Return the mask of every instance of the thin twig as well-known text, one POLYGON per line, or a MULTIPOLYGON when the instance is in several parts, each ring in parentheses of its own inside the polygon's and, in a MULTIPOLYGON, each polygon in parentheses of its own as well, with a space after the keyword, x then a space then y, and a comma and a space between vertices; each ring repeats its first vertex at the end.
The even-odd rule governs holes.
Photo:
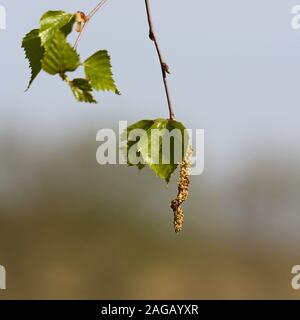
POLYGON ((149 0, 145 0, 149 30, 149 35, 150 39, 154 42, 158 56, 160 62, 162 73, 164 86, 168 104, 169 113, 169 117, 172 121, 175 117, 172 102, 169 90, 167 79, 167 74, 170 74, 170 72, 168 64, 164 61, 158 42, 155 34, 153 25, 151 12, 149 0))
POLYGON ((76 50, 81 39, 83 35, 85 29, 88 22, 88 20, 85 22, 84 23, 80 32, 79 33, 74 45, 73 48, 76 50))
POLYGON ((75 48, 73 49, 77 49, 79 43, 82 38, 84 31, 91 18, 97 13, 100 9, 107 1, 108 0, 101 0, 94 9, 92 9, 86 17, 86 21, 85 21, 79 34, 77 38, 73 47, 75 48))
POLYGON ((88 18, 91 19, 97 12, 107 1, 108 0, 103 0, 101 1, 100 1, 96 7, 92 10, 91 11, 88 15, 88 18))

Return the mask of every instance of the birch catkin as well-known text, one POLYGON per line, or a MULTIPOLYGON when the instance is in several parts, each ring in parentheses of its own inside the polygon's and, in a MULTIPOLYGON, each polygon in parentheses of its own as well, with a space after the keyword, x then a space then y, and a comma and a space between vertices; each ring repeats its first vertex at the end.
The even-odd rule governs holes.
POLYGON ((174 215, 174 224, 175 232, 178 233, 182 231, 183 227, 184 219, 184 215, 183 210, 181 206, 187 200, 189 193, 190 178, 191 168, 191 162, 193 150, 191 146, 189 146, 185 158, 180 165, 180 177, 178 185, 178 193, 176 198, 171 203, 171 207, 173 211, 174 215))

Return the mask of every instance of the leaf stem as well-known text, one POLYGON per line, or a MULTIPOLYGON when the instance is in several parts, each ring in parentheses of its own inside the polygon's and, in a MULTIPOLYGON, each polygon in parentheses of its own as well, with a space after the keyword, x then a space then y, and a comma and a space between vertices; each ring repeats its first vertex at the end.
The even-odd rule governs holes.
POLYGON ((167 100, 168 103, 169 115, 170 120, 173 120, 175 117, 173 106, 167 80, 167 74, 170 74, 169 66, 168 65, 164 60, 157 40, 154 30, 149 0, 145 0, 146 9, 149 28, 149 35, 150 39, 154 42, 155 46, 158 56, 161 67, 164 86, 167 100))

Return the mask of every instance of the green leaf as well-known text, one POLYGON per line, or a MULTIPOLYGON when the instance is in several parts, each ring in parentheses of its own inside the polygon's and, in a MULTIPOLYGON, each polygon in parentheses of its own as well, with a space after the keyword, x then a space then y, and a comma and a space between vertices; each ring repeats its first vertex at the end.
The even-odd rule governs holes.
POLYGON ((80 63, 80 58, 76 51, 74 50, 66 40, 64 34, 59 30, 53 37, 51 42, 45 53, 44 57, 42 61, 42 66, 43 70, 52 75, 59 74, 63 74, 69 71, 70 72, 75 71, 79 67, 80 63))
POLYGON ((85 79, 78 78, 68 82, 73 93, 76 99, 81 102, 93 103, 97 103, 92 94, 93 89, 92 88, 89 82, 85 79))
MULTIPOLYGON (((162 179, 168 183, 173 173, 177 168, 179 163, 183 161, 188 145, 188 136, 184 126, 179 122, 173 120, 159 119, 154 120, 143 120, 138 122, 127 128, 127 138, 134 129, 143 129, 145 134, 141 134, 140 138, 138 142, 127 141, 127 156, 128 156, 129 149, 135 144, 137 144, 137 150, 141 155, 144 163, 140 163, 138 165, 141 169, 145 163, 162 179)), ((128 164, 133 165, 129 162, 127 157, 128 164)))
POLYGON ((44 49, 41 44, 41 40, 39 36, 39 29, 35 29, 31 31, 23 38, 22 44, 22 48, 24 49, 27 60, 28 59, 31 71, 31 78, 28 85, 27 90, 28 90, 34 80, 42 69, 41 61, 43 58, 45 50, 44 49))
POLYGON ((49 11, 44 14, 40 20, 40 29, 39 33, 41 40, 43 46, 48 47, 52 40, 55 36, 57 32, 62 31, 66 37, 71 31, 74 23, 75 23, 75 19, 73 14, 70 14, 63 11, 49 11))
POLYGON ((116 86, 113 78, 112 69, 109 56, 107 50, 102 50, 97 52, 85 61, 83 65, 85 70, 86 78, 90 81, 93 88, 98 91, 112 91, 116 94, 120 94, 116 86))
POLYGON ((73 31, 73 27, 75 23, 75 15, 73 15, 68 23, 61 28, 60 31, 62 31, 66 38, 67 38, 69 34, 73 31))
MULTIPOLYGON (((131 163, 129 157, 129 151, 130 151, 132 147, 138 143, 138 140, 135 141, 129 140, 130 136, 130 134, 134 131, 132 130, 141 129, 146 131, 153 125, 154 121, 152 120, 142 120, 128 127, 124 132, 121 137, 121 139, 122 143, 126 142, 126 145, 122 148, 121 149, 127 161, 128 166, 132 166, 136 165, 140 170, 144 168, 145 164, 140 162, 136 164, 131 163)), ((140 155, 140 151, 137 151, 138 156, 140 155)), ((137 148, 138 150, 138 145, 137 148)))

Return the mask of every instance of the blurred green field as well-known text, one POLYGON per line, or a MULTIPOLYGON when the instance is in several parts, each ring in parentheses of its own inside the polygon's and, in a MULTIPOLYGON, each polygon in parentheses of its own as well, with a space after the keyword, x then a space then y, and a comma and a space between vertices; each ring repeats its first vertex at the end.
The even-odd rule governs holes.
POLYGON ((186 206, 185 232, 176 236, 172 228, 172 215, 168 205, 176 190, 176 182, 168 188, 149 171, 139 173, 134 169, 123 166, 98 166, 95 159, 96 144, 84 142, 65 144, 53 151, 37 153, 22 149, 20 140, 1 146, 0 233, 0 261, 7 269, 7 291, 0 293, 0 299, 211 299, 274 299, 299 298, 300 293, 291 289, 291 267, 299 262, 298 242, 293 241, 297 235, 287 229, 285 213, 292 212, 290 207, 292 203, 299 209, 297 196, 290 200, 291 192, 297 188, 299 181, 290 166, 288 175, 286 169, 258 168, 262 163, 253 163, 252 169, 244 170, 243 174, 209 180, 207 175, 193 177, 191 197, 186 206))

